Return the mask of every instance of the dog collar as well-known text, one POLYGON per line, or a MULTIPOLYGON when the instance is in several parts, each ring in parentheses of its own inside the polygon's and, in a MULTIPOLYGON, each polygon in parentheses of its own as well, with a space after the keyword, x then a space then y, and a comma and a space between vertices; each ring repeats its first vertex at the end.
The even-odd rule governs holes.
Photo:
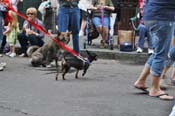
POLYGON ((83 58, 85 59, 85 63, 91 64, 90 63, 90 62, 88 58, 83 58))

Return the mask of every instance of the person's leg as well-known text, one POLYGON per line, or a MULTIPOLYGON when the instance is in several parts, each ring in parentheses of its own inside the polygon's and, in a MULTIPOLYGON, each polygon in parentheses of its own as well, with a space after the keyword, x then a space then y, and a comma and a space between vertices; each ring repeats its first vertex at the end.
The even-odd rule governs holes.
MULTIPOLYGON (((98 32, 102 37, 103 39, 103 34, 102 36, 103 30, 100 17, 94 17, 93 16, 92 21, 96 28, 98 32)), ((105 40, 104 42, 102 38, 100 45, 100 48, 104 48, 105 46, 105 40)))
POLYGON ((166 62, 164 67, 160 78, 161 78, 160 81, 160 87, 162 90, 166 90, 168 88, 167 75, 166 77, 167 72, 171 66, 172 63, 174 63, 170 61, 172 60, 169 60, 166 62))
POLYGON ((79 38, 78 33, 79 33, 80 25, 80 11, 78 7, 77 8, 73 8, 70 10, 72 10, 69 15, 70 15, 71 19, 72 35, 73 33, 72 37, 73 35, 73 48, 76 53, 80 54, 79 38))
POLYGON ((166 93, 160 89, 160 84, 159 86, 160 78, 161 74, 164 67, 164 63, 167 58, 168 55, 167 54, 169 50, 170 46, 171 39, 172 37, 172 33, 174 29, 173 25, 172 27, 173 22, 157 21, 148 21, 146 22, 145 22, 148 27, 148 28, 150 31, 151 35, 153 39, 153 44, 155 52, 155 53, 151 55, 152 59, 149 59, 146 63, 150 65, 150 72, 152 75, 152 84, 151 88, 149 92, 149 95, 154 97, 156 96, 162 99, 173 99, 173 97, 172 96, 164 95, 162 95, 166 93))
POLYGON ((167 78, 166 73, 167 75, 167 72, 171 66, 171 65, 175 62, 170 59, 169 58, 166 62, 165 60, 165 65, 162 72, 161 77, 163 79, 167 78))
POLYGON ((92 21, 96 28, 99 34, 102 34, 102 28, 101 19, 98 17, 94 17, 93 16, 92 21))
POLYGON ((150 68, 145 65, 138 79, 135 81, 134 86, 138 88, 146 88, 146 84, 145 86, 146 80, 147 78, 150 73, 150 68))
POLYGON ((171 82, 174 86, 175 84, 175 64, 174 62, 173 67, 171 77, 171 82))
POLYGON ((105 17, 103 22, 104 22, 102 29, 102 38, 105 43, 108 39, 109 31, 110 24, 110 20, 109 17, 105 17))
POLYGON ((86 12, 82 10, 80 10, 81 12, 81 25, 80 29, 79 34, 80 37, 84 35, 84 31, 86 26, 86 22, 87 12, 86 12))
POLYGON ((22 54, 26 54, 27 49, 28 45, 28 41, 27 37, 24 33, 20 33, 19 35, 18 33, 18 39, 21 46, 21 50, 22 54))
POLYGON ((147 31, 146 32, 148 45, 148 53, 149 55, 154 53, 153 47, 152 38, 150 33, 148 29, 146 29, 147 31))
POLYGON ((44 44, 44 40, 43 42, 42 38, 38 38, 38 37, 34 35, 30 35, 27 37, 31 45, 36 45, 40 47, 44 44))
POLYGON ((138 47, 142 49, 144 48, 144 43, 146 32, 147 31, 145 26, 143 24, 139 24, 138 28, 139 30, 139 34, 138 47))
POLYGON ((57 19, 58 31, 59 32, 66 32, 68 30, 69 20, 70 20, 69 17, 69 8, 60 7, 58 11, 57 19))

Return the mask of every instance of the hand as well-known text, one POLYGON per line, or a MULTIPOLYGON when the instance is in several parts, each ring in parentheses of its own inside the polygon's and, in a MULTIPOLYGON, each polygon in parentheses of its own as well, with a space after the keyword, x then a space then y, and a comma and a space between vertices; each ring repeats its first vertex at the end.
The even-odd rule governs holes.
POLYGON ((31 29, 26 29, 26 34, 29 35, 34 34, 34 31, 30 30, 31 29))

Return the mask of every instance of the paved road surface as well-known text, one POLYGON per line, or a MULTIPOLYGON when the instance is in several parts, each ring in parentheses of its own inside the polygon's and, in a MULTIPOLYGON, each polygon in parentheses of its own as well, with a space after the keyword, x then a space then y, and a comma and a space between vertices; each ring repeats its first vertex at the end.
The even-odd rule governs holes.
MULTIPOLYGON (((51 68, 49 69, 40 67, 38 68, 34 68, 29 65, 29 58, 21 58, 17 57, 13 59, 5 56, 0 59, 6 61, 8 64, 4 71, 0 72, 0 116, 168 116, 169 113, 175 101, 162 101, 157 98, 152 98, 145 94, 141 94, 138 90, 134 89, 132 85, 137 78, 141 71, 144 65, 133 65, 122 62, 115 60, 102 60, 100 59, 92 64, 87 74, 79 79, 74 79, 74 75, 73 70, 66 76, 67 80, 63 81, 60 77, 58 81, 54 81, 55 73, 55 68, 51 68)), ((171 84, 167 92, 170 94, 175 96, 174 88, 171 84)), ((150 85, 150 78, 148 81, 148 85, 150 85)))

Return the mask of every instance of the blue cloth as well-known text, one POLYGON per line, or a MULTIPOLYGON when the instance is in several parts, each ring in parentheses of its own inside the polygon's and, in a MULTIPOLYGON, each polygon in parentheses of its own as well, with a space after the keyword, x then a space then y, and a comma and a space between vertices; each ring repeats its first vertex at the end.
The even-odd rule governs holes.
POLYGON ((60 32, 64 32, 68 31, 69 24, 72 31, 72 32, 73 40, 72 38, 73 44, 73 50, 77 53, 79 54, 80 53, 79 38, 78 34, 80 29, 80 9, 77 7, 73 8, 65 7, 60 7, 58 13, 57 23, 58 27, 58 31, 60 32))
POLYGON ((152 75, 160 77, 162 71, 164 67, 165 62, 168 58, 168 53, 170 46, 171 41, 174 30, 174 26, 172 21, 145 21, 145 24, 146 26, 149 30, 152 37, 154 52, 149 58, 145 66, 149 67, 152 75))
POLYGON ((138 47, 143 48, 144 48, 145 37, 147 37, 148 47, 148 48, 152 49, 153 47, 152 42, 152 38, 149 31, 146 27, 146 26, 140 23, 137 29, 139 30, 139 34, 138 47))
POLYGON ((33 35, 28 35, 28 37, 25 33, 22 33, 18 34, 18 39, 21 46, 21 52, 26 54, 27 49, 29 45, 29 41, 30 43, 30 45, 36 45, 40 47, 43 46, 44 42, 39 36, 33 35))
POLYGON ((108 17, 104 17, 103 25, 100 17, 94 17, 92 18, 93 24, 94 24, 96 28, 102 26, 106 28, 109 28, 110 24, 110 18, 108 17))
POLYGON ((144 20, 155 20, 170 21, 174 21, 175 19, 175 0, 147 0, 146 6, 145 6, 144 10, 144 14, 143 16, 144 20))

